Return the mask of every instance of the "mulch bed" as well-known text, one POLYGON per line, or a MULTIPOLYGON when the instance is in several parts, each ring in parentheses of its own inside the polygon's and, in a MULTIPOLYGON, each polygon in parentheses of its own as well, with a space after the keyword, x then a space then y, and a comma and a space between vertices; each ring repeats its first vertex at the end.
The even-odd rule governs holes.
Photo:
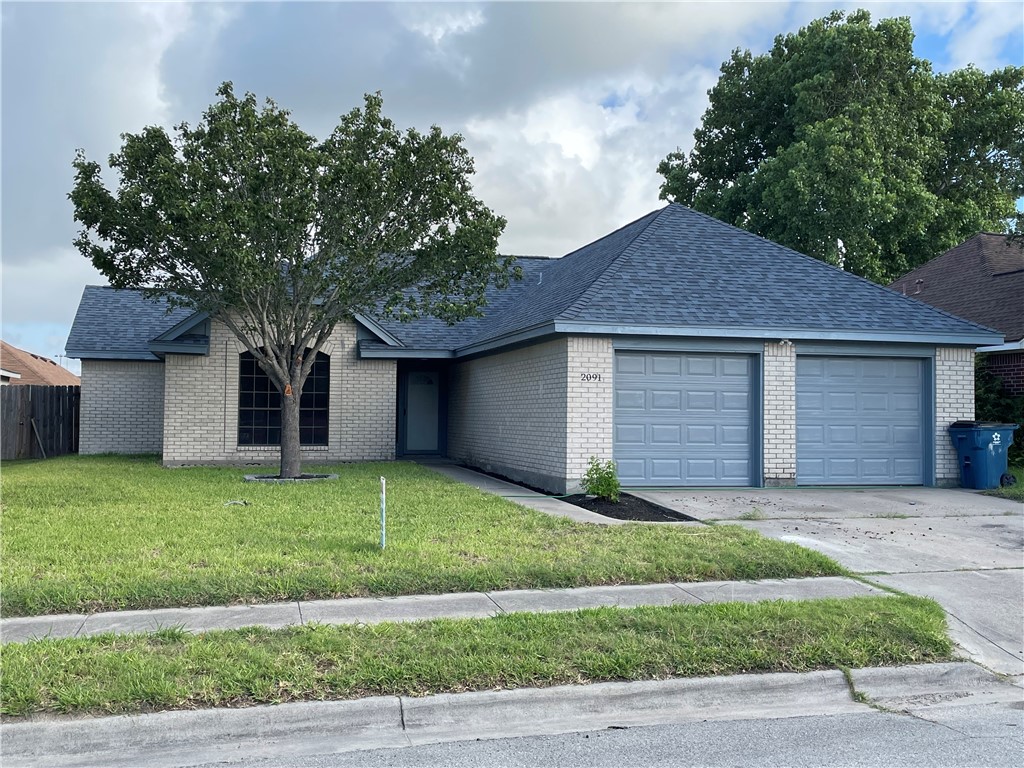
POLYGON ((622 492, 619 502, 615 503, 600 498, 579 494, 560 499, 571 504, 610 518, 629 521, 656 522, 670 522, 695 521, 695 518, 671 510, 640 498, 622 492))
MULTIPOLYGON (((596 497, 580 494, 564 497, 552 497, 568 503, 610 518, 627 521, 648 522, 701 522, 695 518, 674 511, 626 493, 621 493, 619 502, 614 503, 596 497)), ((480 468, 460 464, 466 469, 514 484, 544 495, 550 495, 547 491, 538 488, 480 468)))

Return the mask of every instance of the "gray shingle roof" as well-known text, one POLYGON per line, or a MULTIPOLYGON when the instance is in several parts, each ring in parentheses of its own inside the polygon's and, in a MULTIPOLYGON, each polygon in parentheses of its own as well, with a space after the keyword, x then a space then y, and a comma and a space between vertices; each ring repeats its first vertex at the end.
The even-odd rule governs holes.
POLYGON ((193 310, 177 308, 167 312, 167 301, 147 299, 139 291, 114 289, 108 286, 90 286, 85 287, 66 345, 68 356, 85 359, 102 358, 158 360, 149 350, 148 342, 193 314, 193 310))
MULTIPOLYGON (((410 349, 459 350, 558 322, 596 325, 614 334, 615 326, 720 330, 780 332, 845 332, 848 338, 872 338, 874 334, 913 334, 917 339, 979 336, 991 331, 678 204, 669 204, 560 259, 520 258, 524 277, 505 290, 489 289, 486 315, 451 326, 430 317, 406 323, 384 319, 377 322, 410 349)), ((190 315, 186 309, 165 314, 164 306, 134 292, 87 286, 68 343, 69 355, 88 357, 89 350, 149 355, 147 342, 190 315)))

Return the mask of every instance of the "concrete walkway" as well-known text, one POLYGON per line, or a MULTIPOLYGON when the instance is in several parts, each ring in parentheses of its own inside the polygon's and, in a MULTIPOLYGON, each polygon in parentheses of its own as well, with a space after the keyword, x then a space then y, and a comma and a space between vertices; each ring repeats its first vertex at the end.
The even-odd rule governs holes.
POLYGON ((0 642, 22 642, 45 637, 57 638, 84 637, 110 633, 138 633, 178 627, 194 632, 255 626, 278 628, 312 623, 331 624, 366 624, 390 621, 411 621, 444 618, 491 617, 502 613, 566 611, 605 606, 628 607, 707 603, 838 598, 888 593, 858 581, 840 577, 740 582, 710 582, 607 586, 541 590, 517 590, 376 598, 357 598, 265 604, 105 612, 0 619, 0 642))
POLYGON ((603 525, 621 525, 629 522, 606 517, 563 501, 493 477, 457 465, 424 463, 423 466, 457 481, 491 494, 503 497, 523 506, 557 517, 564 517, 579 522, 603 525))

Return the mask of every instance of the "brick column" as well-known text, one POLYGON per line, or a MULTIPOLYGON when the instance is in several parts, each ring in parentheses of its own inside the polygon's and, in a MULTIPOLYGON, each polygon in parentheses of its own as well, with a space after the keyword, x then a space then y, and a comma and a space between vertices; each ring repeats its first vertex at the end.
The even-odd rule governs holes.
POLYGON ((568 378, 566 432, 566 480, 567 492, 578 492, 580 480, 585 472, 590 457, 595 456, 602 460, 613 459, 613 375, 614 353, 611 339, 606 337, 568 337, 568 378))
POLYGON ((764 484, 770 487, 791 486, 796 484, 796 353, 792 342, 765 342, 763 358, 763 462, 764 484))
POLYGON ((957 485, 959 481, 959 471, 957 454, 948 434, 948 427, 957 420, 974 420, 974 349, 959 347, 940 347, 936 349, 935 372, 935 485, 944 486, 957 485))

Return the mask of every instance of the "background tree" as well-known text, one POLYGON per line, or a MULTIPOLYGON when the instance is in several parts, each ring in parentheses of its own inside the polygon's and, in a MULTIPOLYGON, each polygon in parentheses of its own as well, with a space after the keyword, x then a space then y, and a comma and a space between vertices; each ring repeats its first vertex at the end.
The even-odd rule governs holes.
POLYGON ((505 222, 471 194, 473 163, 459 135, 445 136, 436 125, 427 133, 400 131, 382 113, 381 95, 366 95, 364 107, 349 112, 323 143, 303 131, 272 100, 260 107, 252 93, 236 99, 230 83, 225 83, 197 126, 177 125, 174 140, 159 126, 124 135, 121 150, 108 159, 119 180, 114 193, 103 184, 100 165, 77 152, 75 184, 69 196, 83 228, 74 244, 116 288, 132 288, 202 312, 227 325, 281 391, 281 477, 300 475, 299 405, 302 389, 317 354, 337 324, 360 312, 382 312, 405 320, 425 313, 453 323, 480 312, 488 283, 506 286, 515 269, 511 259, 495 252, 505 222))
POLYGON ((885 284, 981 230, 1006 231, 1018 198, 1024 195, 1024 68, 1010 67, 987 74, 972 67, 936 76, 928 62, 913 56, 913 31, 908 19, 885 19, 872 27, 870 14, 862 10, 847 16, 837 11, 794 34, 777 37, 771 52, 758 56, 738 50, 725 62, 689 154, 676 150, 657 167, 664 177, 661 198, 677 201, 875 281, 885 284))

